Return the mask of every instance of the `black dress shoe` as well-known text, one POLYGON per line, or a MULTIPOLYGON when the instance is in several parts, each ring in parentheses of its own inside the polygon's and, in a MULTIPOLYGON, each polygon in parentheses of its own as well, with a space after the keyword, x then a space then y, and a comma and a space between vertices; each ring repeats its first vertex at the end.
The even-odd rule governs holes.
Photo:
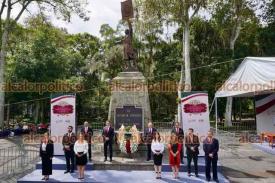
POLYGON ((66 174, 70 172, 67 170, 63 173, 66 174))
POLYGON ((192 174, 188 173, 188 177, 191 177, 191 175, 192 174))
POLYGON ((73 169, 71 172, 70 170, 70 173, 74 173, 73 169))
POLYGON ((197 174, 194 175, 197 177, 199 177, 199 175, 197 174))
POLYGON ((207 178, 206 181, 209 182, 210 182, 210 178, 207 178))
POLYGON ((108 161, 106 160, 108 159, 104 159, 104 162, 108 161))
POLYGON ((93 161, 91 160, 93 159, 89 159, 89 162, 93 161))
POLYGON ((184 164, 184 162, 185 161, 181 160, 181 164, 184 164))
POLYGON ((216 182, 219 183, 219 180, 217 179, 212 179, 216 182))
POLYGON ((112 162, 112 159, 110 159, 110 162, 112 162))

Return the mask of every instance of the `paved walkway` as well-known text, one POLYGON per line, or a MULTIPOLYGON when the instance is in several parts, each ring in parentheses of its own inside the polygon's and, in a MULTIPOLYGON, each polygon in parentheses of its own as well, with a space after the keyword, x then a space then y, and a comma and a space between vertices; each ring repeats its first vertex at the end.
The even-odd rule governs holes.
MULTIPOLYGON (((162 172, 162 180, 156 180, 154 172, 150 171, 128 171, 106 170, 102 171, 98 170, 90 171, 86 171, 85 176, 85 180, 83 181, 78 180, 77 173, 69 174, 64 175, 64 170, 55 170, 50 178, 49 183, 58 182, 68 182, 66 183, 82 182, 86 183, 90 182, 105 183, 109 182, 114 183, 143 183, 141 182, 148 183, 206 183, 204 174, 198 174, 201 176, 198 178, 194 176, 188 177, 186 173, 179 173, 179 179, 174 179, 171 172, 162 172)), ((30 174, 19 180, 19 183, 29 183, 34 182, 36 183, 41 182, 41 171, 36 170, 30 174)), ((228 181, 224 179, 224 178, 220 173, 219 177, 221 183, 228 183, 228 181)))
POLYGON ((219 155, 220 162, 222 165, 222 171, 225 176, 233 183, 275 183, 275 156, 262 151, 256 148, 250 143, 239 143, 239 137, 240 136, 236 137, 232 134, 221 134, 220 138, 221 140, 221 147, 219 155))

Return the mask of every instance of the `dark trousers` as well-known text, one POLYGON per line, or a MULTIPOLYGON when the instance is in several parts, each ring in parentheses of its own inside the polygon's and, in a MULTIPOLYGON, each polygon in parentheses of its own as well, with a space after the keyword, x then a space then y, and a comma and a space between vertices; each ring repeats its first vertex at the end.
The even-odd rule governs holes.
POLYGON ((45 176, 49 175, 52 175, 52 160, 46 155, 42 155, 42 175, 47 175, 45 176))
POLYGON ((92 158, 91 144, 90 142, 88 145, 88 155, 90 161, 92 158))
POLYGON ((193 159, 195 171, 196 176, 198 173, 198 155, 196 154, 189 153, 191 154, 187 154, 187 168, 189 175, 191 172, 191 165, 193 159))
POLYGON ((69 171, 74 171, 75 167, 75 155, 73 150, 67 151, 65 150, 66 167, 66 170, 69 171))
POLYGON ((112 152, 113 154, 112 149, 112 140, 107 140, 109 141, 105 141, 104 144, 104 155, 106 160, 107 158, 107 149, 109 146, 110 156, 110 161, 112 158, 112 152))
POLYGON ((151 143, 148 143, 147 146, 147 160, 150 160, 151 158, 151 143))
POLYGON ((206 158, 205 156, 205 161, 206 167, 205 171, 206 179, 211 179, 211 175, 210 174, 211 170, 211 166, 212 166, 213 178, 214 180, 218 179, 217 174, 217 164, 218 158, 214 157, 215 158, 210 158, 208 155, 206 158))

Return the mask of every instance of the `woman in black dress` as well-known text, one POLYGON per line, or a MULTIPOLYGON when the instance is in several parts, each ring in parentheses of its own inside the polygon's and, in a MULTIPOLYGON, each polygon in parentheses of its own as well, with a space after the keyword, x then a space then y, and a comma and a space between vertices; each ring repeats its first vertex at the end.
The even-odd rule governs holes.
POLYGON ((42 160, 42 173, 43 177, 42 180, 49 180, 49 175, 52 175, 52 161, 54 150, 53 142, 54 141, 50 140, 49 135, 48 133, 45 133, 40 145, 40 156, 42 160))
POLYGON ((159 179, 161 178, 161 170, 163 154, 164 149, 164 145, 161 141, 161 138, 159 132, 156 132, 154 135, 154 137, 152 141, 151 148, 151 149, 153 153, 154 162, 154 166, 156 174, 156 178, 159 179))
POLYGON ((83 180, 84 178, 85 165, 87 164, 87 159, 88 145, 87 141, 84 140, 84 134, 82 133, 80 133, 77 140, 74 145, 74 151, 76 155, 76 163, 79 174, 79 178, 77 179, 83 180))

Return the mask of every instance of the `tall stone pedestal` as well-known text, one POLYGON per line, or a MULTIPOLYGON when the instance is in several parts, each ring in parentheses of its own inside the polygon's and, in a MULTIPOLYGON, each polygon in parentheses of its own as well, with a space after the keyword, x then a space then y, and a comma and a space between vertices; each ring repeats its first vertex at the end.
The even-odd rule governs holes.
POLYGON ((111 93, 111 98, 109 108, 109 112, 108 119, 113 122, 116 130, 120 127, 122 123, 126 126, 131 126, 135 123, 139 131, 143 131, 145 126, 151 119, 151 114, 149 98, 147 83, 145 78, 141 72, 121 72, 112 80, 111 93))

